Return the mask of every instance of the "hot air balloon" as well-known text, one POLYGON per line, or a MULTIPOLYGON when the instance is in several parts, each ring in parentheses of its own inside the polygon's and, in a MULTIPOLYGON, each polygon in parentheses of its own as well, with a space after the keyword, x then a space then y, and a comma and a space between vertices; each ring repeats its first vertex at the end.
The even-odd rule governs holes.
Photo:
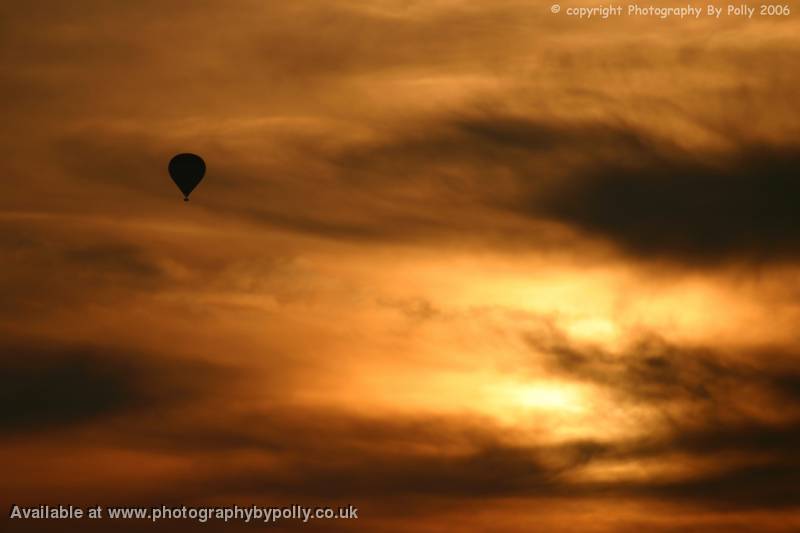
POLYGON ((169 174, 174 182, 184 195, 184 201, 188 202, 190 193, 194 190, 203 178, 205 173, 206 167, 202 158, 196 154, 190 153, 181 153, 174 156, 170 161, 168 167, 169 174))

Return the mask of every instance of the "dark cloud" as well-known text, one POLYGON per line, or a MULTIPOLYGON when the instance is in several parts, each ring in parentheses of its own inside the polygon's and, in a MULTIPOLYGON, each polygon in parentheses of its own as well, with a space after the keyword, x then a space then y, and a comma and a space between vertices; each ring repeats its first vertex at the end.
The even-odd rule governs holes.
POLYGON ((638 449, 642 454, 664 452, 669 450, 684 451, 696 454, 710 454, 734 451, 761 454, 772 454, 774 458, 790 458, 800 442, 800 423, 774 424, 750 420, 731 424, 717 424, 698 429, 676 427, 673 435, 662 448, 649 446, 644 444, 638 449))
POLYGON ((533 335, 526 335, 526 340, 537 352, 542 353, 551 367, 572 377, 609 387, 612 391, 639 399, 651 401, 678 399, 709 400, 711 393, 710 388, 731 375, 706 349, 675 347, 657 337, 646 337, 635 342, 621 354, 610 353, 598 347, 574 345, 559 335, 549 339, 533 335))
POLYGON ((159 265, 157 254, 140 243, 135 243, 121 235, 111 236, 94 228, 72 224, 66 216, 60 228, 47 228, 49 221, 23 220, 0 222, 0 248, 6 255, 10 264, 14 266, 13 272, 38 273, 43 277, 57 280, 67 274, 73 279, 77 277, 90 281, 111 280, 118 284, 136 285, 140 288, 157 285, 164 281, 167 275, 159 265), (59 271, 63 276, 52 276, 59 271))
POLYGON ((800 401, 799 372, 784 362, 800 360, 800 351, 769 346, 758 348, 721 350, 712 346, 685 346, 673 344, 654 334, 643 334, 631 340, 625 348, 618 352, 612 352, 594 345, 573 343, 557 330, 552 328, 544 333, 538 332, 525 335, 525 340, 536 353, 542 356, 550 369, 570 377, 606 387, 616 394, 655 405, 666 402, 692 402, 716 410, 730 409, 734 403, 727 401, 739 390, 760 391, 773 400, 795 402, 800 401))
POLYGON ((39 342, 4 343, 0 353, 0 432, 9 433, 32 431, 45 431, 104 419, 111 416, 163 408, 211 393, 224 380, 233 376, 232 371, 195 361, 177 361, 113 348, 49 345, 39 342))
POLYGON ((694 469, 692 474, 676 479, 653 477, 637 482, 621 481, 583 487, 602 494, 685 502, 724 508, 779 508, 800 506, 800 498, 794 488, 800 480, 800 466, 795 451, 800 442, 800 421, 796 407, 800 398, 797 386, 799 373, 785 361, 797 361, 800 355, 794 351, 770 347, 724 351, 711 347, 678 346, 652 335, 642 337, 620 352, 610 352, 597 347, 571 343, 556 331, 526 335, 526 340, 553 370, 566 376, 606 388, 622 402, 660 410, 666 426, 651 437, 599 443, 587 448, 591 461, 669 460, 677 455, 714 464, 710 469, 694 469), (744 397, 751 398, 746 404, 740 400, 744 397), (756 413, 770 413, 764 418, 756 413))
MULTIPOLYGON (((719 153, 701 148, 693 152, 623 123, 558 122, 492 112, 444 118, 421 126, 418 133, 403 132, 394 140, 349 149, 335 156, 334 161, 349 173, 344 181, 368 187, 384 199, 400 180, 410 180, 437 193, 421 200, 428 203, 428 212, 438 202, 467 206, 507 210, 538 220, 552 220, 574 227, 587 235, 610 241, 636 257, 694 264, 716 264, 729 261, 756 262, 793 259, 800 253, 800 221, 795 204, 800 195, 800 182, 794 177, 800 165, 800 150, 793 146, 761 145, 734 139, 733 148, 719 153)), ((498 229, 488 219, 457 216, 435 222, 454 231, 489 236, 498 229)))
POLYGON ((590 155, 610 155, 611 151, 624 156, 631 152, 647 151, 649 138, 626 124, 600 123, 574 123, 536 119, 529 117, 495 113, 487 113, 452 119, 451 124, 452 128, 466 139, 475 140, 488 149, 508 149, 519 150, 530 155, 540 152, 576 150, 572 155, 582 159, 590 155))
POLYGON ((714 154, 696 153, 688 157, 666 154, 660 158, 645 152, 639 160, 632 163, 605 161, 578 174, 540 195, 529 204, 532 214, 550 216, 580 228, 588 233, 608 238, 636 256, 671 259, 692 263, 715 263, 727 260, 761 261, 796 258, 800 252, 800 216, 796 207, 800 192, 800 182, 796 178, 800 162, 800 150, 794 147, 744 146, 721 161, 714 154))
POLYGON ((425 322, 435 318, 439 318, 443 317, 443 312, 426 299, 387 300, 383 299, 376 302, 380 306, 395 310, 411 321, 417 323, 425 322))
MULTIPOLYGON (((489 166, 488 175, 505 168, 511 171, 518 182, 506 192, 524 199, 499 198, 486 179, 487 198, 501 201, 536 219, 546 218, 568 224, 591 236, 609 240, 633 256, 697 264, 718 263, 731 260, 752 261, 795 259, 800 251, 800 219, 795 201, 800 197, 800 182, 795 178, 800 164, 800 149, 794 146, 762 145, 734 140, 734 148, 722 153, 701 149, 692 152, 623 124, 549 123, 523 117, 489 115, 452 121, 443 131, 453 128, 460 134, 447 136, 456 146, 450 153, 462 153, 466 162, 478 157, 481 163, 489 166)), ((441 145, 441 140, 433 139, 432 146, 441 145)))
MULTIPOLYGON (((198 459, 195 469, 143 494, 129 493, 129 502, 191 501, 235 495, 271 499, 359 501, 363 506, 425 499, 428 503, 414 505, 414 514, 429 513, 432 502, 484 501, 507 498, 546 500, 619 499, 690 503, 712 508, 781 509, 800 505, 795 488, 800 470, 794 453, 800 437, 797 424, 769 424, 746 419, 723 424, 701 412, 700 420, 675 420, 668 433, 648 438, 594 441, 582 440, 552 444, 514 444, 513 434, 481 418, 416 416, 364 416, 342 411, 277 404, 262 411, 253 404, 241 410, 230 403, 232 391, 219 388, 219 368, 122 354, 110 350, 34 350, 5 349, 2 371, 3 431, 13 433, 35 429, 53 429, 102 419, 91 436, 96 445, 198 459), (647 459, 673 461, 676 454, 709 462, 714 468, 695 470, 679 478, 655 474, 643 479, 594 482, 574 478, 584 467, 647 459), (226 459, 244 455, 264 458, 242 467, 226 459), (218 409, 195 409, 195 400, 218 409)), ((653 401, 664 399, 651 388, 690 391, 680 370, 662 371, 668 363, 645 364, 645 371, 629 361, 621 363, 635 369, 605 370, 609 375, 647 382, 629 391, 653 401)), ((569 371, 593 379, 599 379, 570 354, 569 371)))
MULTIPOLYGON (((692 152, 623 122, 565 122, 497 112, 475 112, 428 118, 416 125, 400 124, 380 138, 334 147, 311 140, 320 133, 297 137, 278 134, 264 141, 290 154, 304 153, 308 160, 291 169, 274 161, 263 165, 243 163, 245 154, 208 144, 209 176, 203 205, 213 213, 238 216, 280 229, 336 240, 367 242, 441 241, 550 248, 552 237, 541 231, 541 223, 556 222, 593 239, 610 242, 631 256, 695 265, 792 260, 800 254, 800 222, 795 205, 800 189, 794 176, 800 162, 800 151, 795 147, 732 141, 733 148, 717 152, 701 149, 692 152)), ((161 214, 148 199, 169 199, 172 191, 163 167, 169 155, 152 135, 104 135, 103 141, 95 141, 96 130, 61 140, 62 167, 78 191, 94 182, 107 190, 108 198, 126 195, 131 213, 161 214)), ((562 241, 562 247, 572 248, 575 243, 562 241)))
POLYGON ((800 479, 800 465, 795 452, 800 441, 800 424, 771 425, 751 420, 728 425, 709 420, 702 428, 674 427, 668 437, 641 440, 602 447, 596 458, 600 460, 610 458, 639 460, 646 458, 655 460, 680 455, 696 460, 701 459, 712 465, 712 468, 697 469, 676 479, 653 476, 645 480, 633 482, 623 480, 597 485, 595 489, 617 495, 679 502, 724 509, 767 509, 800 507, 800 497, 795 488, 800 479))
POLYGON ((121 292, 140 291, 150 292, 165 285, 171 279, 163 267, 159 253, 121 235, 111 236, 88 225, 72 224, 67 216, 55 227, 48 228, 53 219, 27 220, 0 220, 0 249, 5 259, 6 274, 0 281, 0 288, 5 296, 0 305, 0 313, 15 319, 29 315, 44 316, 59 309, 80 307, 88 301, 99 302, 121 292))
POLYGON ((649 496, 654 498, 698 503, 710 503, 719 508, 732 509, 748 509, 795 508, 800 507, 800 498, 797 493, 796 488, 800 478, 800 463, 788 460, 762 465, 742 466, 711 475, 699 475, 684 481, 633 485, 632 490, 640 496, 649 496))
POLYGON ((147 257, 146 253, 141 249, 129 244, 119 243, 100 243, 98 244, 69 249, 64 252, 64 260, 68 263, 73 263, 90 266, 104 272, 112 272, 116 273, 123 272, 132 277, 143 279, 154 278, 158 280, 164 273, 153 260, 147 257))
POLYGON ((62 354, 56 356, 26 353, 26 351, 7 347, 3 351, 0 378, 3 410, 0 419, 4 431, 38 429, 71 424, 126 410, 138 404, 142 399, 129 368, 96 355, 78 352, 62 354))
MULTIPOLYGON (((350 413, 303 408, 294 410, 290 417, 282 407, 258 415, 179 419, 169 424, 127 425, 136 437, 117 436, 123 444, 154 450, 174 450, 201 457, 216 456, 221 460, 199 469, 191 476, 163 489, 193 500, 212 494, 246 494, 260 497, 359 501, 370 506, 381 501, 407 501, 419 498, 442 502, 512 498, 572 500, 618 498, 694 504, 708 508, 777 509, 800 506, 800 499, 795 490, 800 467, 794 453, 800 437, 797 424, 771 425, 750 419, 727 425, 709 419, 698 425, 681 422, 668 433, 647 438, 569 441, 551 445, 513 445, 513 436, 489 421, 459 417, 424 417, 368 418, 350 413), (644 460, 674 462, 676 456, 709 464, 678 476, 660 474, 598 482, 579 479, 584 466, 605 466, 644 460), (235 467, 221 459, 244 451, 264 457, 268 466, 235 467)), ((425 514, 425 506, 419 506, 416 512, 425 514)))
POLYGON ((246 420, 239 418, 212 423, 207 431, 202 431, 203 422, 195 421, 194 429, 176 420, 176 427, 151 427, 151 436, 161 434, 160 440, 132 440, 129 444, 176 447, 186 453, 220 458, 197 471, 190 478, 176 481, 167 491, 191 499, 215 495, 245 494, 262 499, 287 498, 317 501, 339 500, 358 501, 366 504, 423 498, 445 501, 523 496, 548 497, 567 494, 568 489, 559 478, 568 468, 585 461, 586 454, 569 445, 563 449, 547 450, 505 443, 493 423, 443 417, 366 418, 350 413, 300 408, 290 417, 277 410, 246 420), (243 451, 265 458, 255 463, 271 465, 241 467, 221 459, 243 451))
POLYGON ((426 496, 448 498, 479 498, 544 494, 554 494, 557 484, 552 474, 539 464, 531 450, 499 447, 482 449, 476 452, 452 457, 442 454, 417 455, 385 453, 379 456, 365 454, 345 457, 345 461, 332 461, 298 460, 289 462, 285 471, 248 473, 226 480, 214 480, 211 485, 222 491, 288 495, 309 497, 332 498, 338 495, 353 498, 391 498, 401 496, 426 496))

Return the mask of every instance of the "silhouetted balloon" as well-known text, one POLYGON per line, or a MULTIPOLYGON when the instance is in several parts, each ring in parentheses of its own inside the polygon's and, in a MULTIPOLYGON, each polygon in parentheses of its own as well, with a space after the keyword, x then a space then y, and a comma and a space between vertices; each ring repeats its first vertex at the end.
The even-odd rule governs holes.
POLYGON ((196 154, 188 153, 182 153, 174 156, 169 163, 168 168, 169 173, 172 179, 184 195, 184 201, 188 201, 190 193, 193 191, 203 178, 206 170, 205 164, 202 158, 196 154))

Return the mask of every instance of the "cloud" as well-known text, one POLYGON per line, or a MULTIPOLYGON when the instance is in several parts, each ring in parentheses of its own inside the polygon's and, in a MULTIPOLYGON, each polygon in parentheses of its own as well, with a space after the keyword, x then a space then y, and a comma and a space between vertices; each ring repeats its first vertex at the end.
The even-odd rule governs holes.
POLYGON ((797 424, 769 425, 752 420, 726 425, 709 420, 699 428, 691 423, 673 427, 671 433, 645 438, 610 440, 569 440, 551 445, 514 443, 514 432, 485 420, 456 417, 366 417, 351 412, 277 406, 260 414, 178 417, 170 424, 151 424, 135 419, 125 425, 133 438, 123 434, 108 442, 157 451, 176 450, 188 457, 204 458, 189 477, 174 480, 151 498, 174 499, 174 494, 190 500, 223 495, 244 495, 259 499, 280 497, 324 501, 358 501, 367 507, 383 502, 417 501, 415 513, 426 514, 433 502, 495 501, 510 498, 538 500, 584 501, 614 499, 699 504, 708 508, 779 509, 800 506, 800 499, 794 490, 800 466, 793 454, 800 436, 797 424), (645 461, 680 467, 684 462, 705 464, 705 468, 694 468, 676 476, 667 472, 597 481, 580 477, 584 468, 621 465, 645 461), (235 460, 245 452, 251 459, 245 467, 235 460))
POLYGON ((800 359, 800 351, 791 347, 719 348, 712 345, 700 346, 674 344, 651 332, 633 335, 622 349, 612 351, 587 343, 573 343, 562 333, 552 327, 548 330, 523 335, 525 341, 549 369, 569 377, 606 387, 615 394, 635 400, 656 404, 671 402, 695 402, 719 410, 731 409, 735 404, 735 391, 747 390, 751 398, 756 389, 762 392, 761 399, 794 402, 800 399, 798 384, 800 374, 785 362, 800 359))
MULTIPOLYGON (((361 528, 377 531, 763 531, 796 529, 798 420, 797 346, 741 347, 738 326, 773 302, 764 338, 788 339, 795 321, 793 264, 798 260, 796 97, 797 22, 754 21, 731 32, 681 32, 660 20, 578 25, 519 0, 491 2, 206 2, 68 3, 36 0, 0 6, 0 89, 8 118, 2 127, 4 179, 0 185, 1 335, 23 340, 0 342, 0 429, 10 461, 1 499, 40 502, 229 504, 352 501, 363 506, 361 528), (171 155, 188 149, 204 155, 210 172, 186 206, 164 169, 171 155), (577 319, 582 337, 614 335, 620 313, 661 328, 641 336, 623 330, 616 348, 561 337, 554 325, 577 319), (525 406, 524 393, 544 380, 559 406, 525 406), (522 347, 516 331, 539 316, 552 317, 550 334, 529 335, 522 347), (731 324, 717 329, 707 308, 731 303, 731 324), (730 273, 743 263, 745 291, 730 273), (769 283, 751 283, 754 271, 768 273, 769 283), (694 345, 670 339, 702 338, 694 345), (734 338, 708 338, 728 330, 734 338)), ((140 528, 141 524, 52 523, 45 528, 140 528)))
MULTIPOLYGON (((566 122, 492 112, 445 116, 420 126, 419 131, 400 131, 384 141, 350 147, 333 156, 332 161, 348 173, 341 183, 364 186, 385 203, 406 181, 431 192, 417 201, 413 211, 399 212, 399 220, 409 220, 415 210, 442 214, 431 219, 433 234, 469 233, 505 243, 526 232, 522 223, 502 237, 499 224, 487 216, 477 216, 481 209, 496 213, 500 222, 503 211, 523 215, 533 222, 553 221, 571 227, 591 238, 609 241, 631 257, 695 265, 716 265, 727 262, 755 262, 795 260, 800 252, 800 224, 793 200, 800 196, 800 186, 794 176, 800 162, 800 149, 790 145, 761 144, 732 138, 732 147, 724 150, 681 148, 673 142, 624 123, 602 122, 566 122), (446 205, 470 206, 470 215, 447 212, 446 205)), ((531 226, 528 238, 535 243, 537 239, 531 226)), ((378 215, 374 223, 383 224, 378 215)))
POLYGON ((51 219, 38 220, 22 217, 18 220, 8 219, 0 221, 0 248, 5 258, 5 275, 0 282, 5 297, 0 305, 0 313, 13 319, 19 319, 25 316, 44 316, 61 309, 83 305, 88 301, 98 302, 114 294, 133 291, 151 293, 168 283, 170 275, 163 265, 163 258, 151 248, 121 235, 112 236, 90 224, 76 224, 67 217, 54 224, 51 219))
POLYGON ((797 421, 784 425, 770 425, 754 421, 748 421, 730 425, 711 421, 703 428, 675 428, 670 437, 622 444, 604 449, 612 457, 640 460, 646 458, 658 461, 671 461, 677 456, 703 460, 711 466, 677 478, 661 478, 654 476, 644 480, 611 482, 598 484, 595 488, 613 495, 688 503, 726 510, 796 508, 800 506, 800 497, 794 488, 800 478, 800 464, 794 452, 800 440, 800 425, 797 421))
POLYGON ((683 346, 670 343, 652 334, 631 339, 623 349, 612 351, 586 344, 573 343, 552 328, 549 332, 525 335, 526 341, 551 372, 608 390, 619 406, 652 410, 659 414, 662 423, 652 428, 649 435, 601 442, 589 447, 591 463, 602 465, 630 462, 656 461, 661 464, 704 463, 706 468, 694 468, 678 477, 657 475, 635 480, 621 479, 598 483, 580 483, 575 489, 615 497, 651 498, 661 501, 691 502, 716 508, 737 509, 793 508, 800 505, 800 499, 793 488, 800 478, 800 465, 794 453, 800 438, 800 412, 796 408, 799 399, 798 372, 788 361, 797 361, 800 353, 787 347, 733 348, 724 349, 712 346, 683 346))
POLYGON ((800 164, 800 149, 793 147, 744 145, 723 156, 700 152, 689 155, 641 152, 637 161, 600 161, 583 169, 531 200, 527 207, 534 216, 548 216, 574 226, 589 234, 609 239, 633 256, 671 260, 695 264, 711 264, 729 261, 762 262, 772 260, 795 260, 800 252, 800 223, 794 201, 800 194, 800 183, 795 177, 800 164))
POLYGON ((0 413, 0 432, 12 434, 31 431, 43 432, 107 419, 112 416, 129 415, 142 411, 166 409, 175 404, 199 398, 211 393, 224 380, 233 376, 230 370, 196 361, 181 361, 157 358, 152 355, 110 348, 58 345, 36 341, 32 342, 4 343, 0 355, 0 393, 2 409, 0 413))
MULTIPOLYGON (((130 428, 137 436, 117 443, 153 451, 175 449, 186 457, 215 458, 200 463, 190 476, 174 480, 149 498, 174 499, 174 495, 191 500, 215 496, 246 495, 257 500, 277 498, 318 501, 358 501, 367 506, 380 503, 430 499, 450 503, 465 499, 567 496, 570 489, 560 479, 561 474, 575 464, 584 462, 586 454, 571 445, 555 450, 541 450, 536 447, 505 442, 502 432, 488 420, 427 416, 371 417, 327 409, 311 409, 286 405, 248 416, 209 416, 199 419, 178 418, 171 424, 148 425, 134 421, 130 428), (246 466, 235 460, 244 454, 252 459, 246 466)), ((425 506, 419 500, 421 509, 407 511, 425 514, 425 506)))

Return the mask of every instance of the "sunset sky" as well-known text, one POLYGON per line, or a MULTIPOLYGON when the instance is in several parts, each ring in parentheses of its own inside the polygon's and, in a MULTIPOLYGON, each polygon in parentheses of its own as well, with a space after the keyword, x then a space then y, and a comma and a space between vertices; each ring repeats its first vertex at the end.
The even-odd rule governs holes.
MULTIPOLYGON (((577 20, 539 0, 29 1, 0 4, 0 399, 0 504, 39 505, 356 505, 360 520, 274 526, 309 530, 436 533, 450 531, 572 533, 784 533, 800 531, 800 31, 800 5, 789 17, 577 20), (165 171, 172 155, 187 151, 202 154, 209 170, 187 204, 165 171)), ((110 524, 6 521, 8 531, 109 531, 110 524)), ((146 523, 113 523, 114 531, 196 531, 192 522, 146 523)), ((240 530, 241 524, 213 524, 206 531, 240 530)), ((566 0, 562 7, 600 5, 566 0)))

